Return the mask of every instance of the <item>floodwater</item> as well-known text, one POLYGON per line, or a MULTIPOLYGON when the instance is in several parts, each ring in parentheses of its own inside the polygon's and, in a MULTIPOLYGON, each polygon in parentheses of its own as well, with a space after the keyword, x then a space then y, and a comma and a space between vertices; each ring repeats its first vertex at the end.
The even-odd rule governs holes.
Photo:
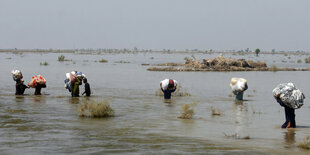
MULTIPOLYGON (((57 62, 59 53, 24 53, 20 54, 0 53, 0 81, 1 85, 0 94, 0 148, 1 154, 130 154, 293 154, 309 154, 310 152, 297 147, 310 132, 310 105, 307 98, 310 94, 310 72, 152 72, 145 70, 150 66, 142 66, 143 62, 153 64, 171 62, 184 62, 183 58, 192 56, 186 53, 170 54, 152 53, 122 54, 104 54, 98 55, 66 53, 62 54, 73 61, 57 62), (83 97, 77 98, 71 98, 69 93, 64 87, 65 73, 74 70, 82 71, 88 78, 93 94, 92 100, 107 100, 115 112, 115 117, 101 119, 85 118, 78 117, 77 105, 87 99, 83 97), (297 129, 281 129, 280 127, 284 121, 284 109, 278 105, 272 95, 272 90, 278 83, 293 82, 306 96, 305 105, 300 109, 296 110, 297 129), (15 96, 15 84, 10 73, 12 69, 18 69, 22 71, 26 83, 30 81, 33 75, 41 74, 47 81, 47 88, 42 89, 43 96, 33 96, 34 89, 26 89, 24 96, 15 96), (167 78, 175 78, 191 96, 183 97, 173 97, 172 101, 168 103, 154 93, 159 89, 159 81, 167 78), (248 81, 249 88, 244 95, 245 102, 236 103, 230 89, 229 84, 232 77, 245 77, 248 81), (182 112, 182 104, 195 103, 195 113, 193 119, 186 120, 177 118, 182 112), (212 116, 211 108, 219 109, 221 115, 212 116), (94 62, 103 58, 109 63, 94 62), (47 67, 39 64, 44 61, 48 62, 47 67), (131 63, 116 63, 123 60, 131 63)), ((257 57, 253 55, 231 55, 223 54, 230 57, 266 61, 268 66, 275 64, 279 67, 310 67, 309 63, 297 63, 298 59, 304 60, 305 55, 293 55, 289 56, 279 55, 261 55, 257 57)), ((217 54, 195 54, 196 59, 213 58, 217 54)), ((80 88, 80 92, 84 91, 83 84, 80 88)))

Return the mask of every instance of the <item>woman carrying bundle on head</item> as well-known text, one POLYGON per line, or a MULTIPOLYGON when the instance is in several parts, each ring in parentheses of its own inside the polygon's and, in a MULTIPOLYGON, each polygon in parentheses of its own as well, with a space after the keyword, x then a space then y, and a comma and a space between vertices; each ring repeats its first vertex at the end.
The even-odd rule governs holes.
POLYGON ((16 81, 16 90, 15 95, 23 95, 26 88, 30 88, 24 84, 23 76, 21 72, 22 71, 16 70, 12 70, 11 73, 14 81, 16 81))
POLYGON ((35 88, 35 91, 34 95, 41 95, 41 88, 46 88, 46 82, 45 78, 44 78, 40 75, 36 75, 38 76, 33 76, 32 79, 28 84, 29 87, 35 88))
POLYGON ((243 99, 243 95, 244 91, 248 89, 247 80, 243 78, 232 78, 231 81, 230 86, 232 90, 233 94, 235 94, 236 95, 235 100, 237 100, 242 101, 243 99))

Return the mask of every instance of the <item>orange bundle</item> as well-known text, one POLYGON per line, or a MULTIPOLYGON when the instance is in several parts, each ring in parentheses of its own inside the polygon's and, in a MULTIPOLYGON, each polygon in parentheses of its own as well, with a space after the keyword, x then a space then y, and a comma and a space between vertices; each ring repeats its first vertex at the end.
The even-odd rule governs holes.
POLYGON ((45 85, 46 83, 45 77, 44 79, 41 75, 36 75, 38 76, 33 76, 32 79, 28 84, 28 86, 34 88, 38 85, 45 85))

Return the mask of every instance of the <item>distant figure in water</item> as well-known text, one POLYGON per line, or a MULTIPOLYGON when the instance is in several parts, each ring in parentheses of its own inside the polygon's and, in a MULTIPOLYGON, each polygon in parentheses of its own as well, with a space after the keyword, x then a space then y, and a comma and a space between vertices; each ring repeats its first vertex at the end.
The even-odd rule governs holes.
POLYGON ((91 93, 90 87, 89 83, 88 83, 86 78, 84 78, 83 81, 85 86, 85 90, 82 94, 82 95, 86 94, 87 97, 89 97, 91 93))
POLYGON ((285 112, 285 116, 286 120, 284 124, 280 127, 285 128, 294 128, 296 127, 295 116, 295 109, 289 107, 284 104, 279 97, 278 95, 276 99, 279 104, 283 107, 284 107, 285 112))
POLYGON ((34 95, 41 95, 41 88, 46 88, 46 84, 37 84, 35 87, 35 91, 34 95))
POLYGON ((16 81, 16 91, 15 95, 23 95, 26 88, 30 88, 28 86, 24 84, 24 80, 22 79, 20 79, 16 81))
POLYGON ((72 85, 72 93, 71 91, 72 97, 79 97, 79 85, 81 85, 82 84, 80 79, 78 78, 76 78, 74 83, 72 85))
POLYGON ((160 82, 160 87, 162 91, 164 94, 164 99, 171 99, 171 93, 175 92, 177 85, 177 81, 176 81, 172 79, 166 79, 160 82))

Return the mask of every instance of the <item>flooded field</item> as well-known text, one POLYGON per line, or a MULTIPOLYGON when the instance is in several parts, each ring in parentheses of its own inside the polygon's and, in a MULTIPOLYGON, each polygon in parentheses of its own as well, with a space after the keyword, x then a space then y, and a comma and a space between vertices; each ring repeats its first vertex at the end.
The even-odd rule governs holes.
MULTIPOLYGON (((147 67, 140 64, 155 64, 171 62, 177 62, 184 63, 184 58, 193 55, 188 53, 179 53, 173 54, 150 52, 152 53, 118 54, 109 53, 95 54, 53 53, 0 53, 0 81, 1 85, 0 94, 0 150, 2 154, 83 154, 90 153, 107 154, 111 153, 122 154, 226 154, 309 154, 310 150, 300 149, 297 145, 310 135, 310 99, 310 83, 308 71, 254 72, 155 72, 147 71, 147 67), (93 93, 92 99, 100 101, 107 101, 115 112, 115 116, 108 118, 86 118, 80 117, 77 109, 79 104, 88 99, 84 97, 72 98, 70 94, 64 87, 65 73, 73 70, 82 71, 87 77, 93 93), (292 82, 306 95, 305 105, 300 109, 296 110, 296 118, 297 128, 288 130, 280 128, 285 119, 284 110, 275 100, 272 95, 272 91, 279 83, 292 82), (42 89, 42 96, 33 96, 34 89, 26 89, 24 96, 15 96, 15 84, 10 73, 12 69, 18 69, 22 71, 26 84, 30 81, 32 76, 40 74, 47 79, 47 88, 42 89), (191 94, 190 96, 175 96, 169 103, 155 93, 159 87, 159 82, 166 78, 173 78, 180 82, 181 87, 191 94), (244 93, 244 102, 235 102, 229 84, 232 77, 242 77, 248 80, 249 89, 244 93), (194 114, 191 119, 179 119, 183 105, 193 103, 194 114), (58 57, 62 54, 71 61, 58 62, 58 57), (109 62, 101 63, 102 58, 109 62)), ((268 66, 275 65, 279 67, 302 68, 310 67, 304 60, 309 55, 260 54, 258 58, 253 54, 242 55, 224 54, 225 57, 240 58, 266 62, 268 66)), ((204 58, 215 58, 218 54, 207 54, 199 53, 194 56, 200 60, 204 58)), ((84 84, 80 88, 80 92, 84 92, 84 84)))

